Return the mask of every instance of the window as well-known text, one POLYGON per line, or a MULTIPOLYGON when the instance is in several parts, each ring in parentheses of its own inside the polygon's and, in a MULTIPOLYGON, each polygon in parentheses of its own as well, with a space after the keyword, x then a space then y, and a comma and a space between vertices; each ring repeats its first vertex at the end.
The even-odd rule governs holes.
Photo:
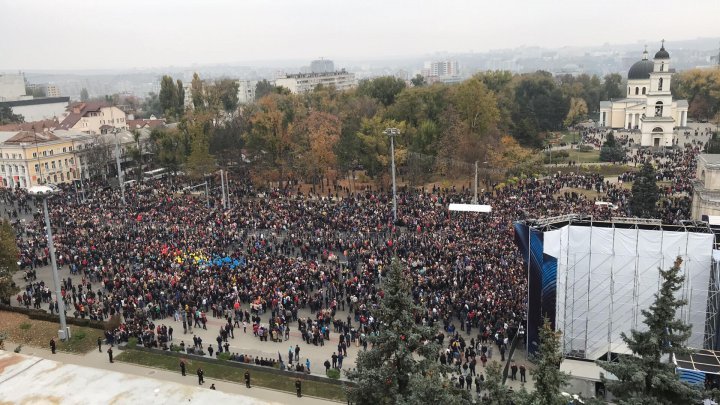
POLYGON ((661 117, 663 114, 663 103, 660 101, 659 100, 656 104, 655 109, 655 116, 657 117, 661 117))
POLYGON ((5 170, 4 165, 0 165, 0 172, 4 172, 5 170))
POLYGON ((47 151, 43 151, 43 156, 47 156, 47 151))
POLYGON ((55 169, 56 167, 55 161, 52 161, 51 164, 52 169, 55 169))
POLYGON ((665 62, 661 63, 660 70, 662 73, 664 70, 664 63, 665 62))
POLYGON ((663 85, 663 78, 660 78, 658 84, 658 91, 662 91, 663 85))
POLYGON ((36 174, 40 172, 40 166, 39 164, 35 164, 34 166, 35 172, 36 174))
POLYGON ((67 148, 65 147, 63 147, 63 153, 66 153, 67 152, 67 148))
POLYGON ((50 150, 50 155, 53 156, 54 152, 54 150, 50 150))
POLYGON ((628 90, 627 94, 630 95, 631 93, 631 87, 628 86, 628 90))
POLYGON ((37 153, 35 152, 33 152, 32 156, 34 157, 32 158, 37 158, 37 153))
POLYGON ((638 95, 639 93, 639 87, 636 87, 635 90, 635 95, 638 95))

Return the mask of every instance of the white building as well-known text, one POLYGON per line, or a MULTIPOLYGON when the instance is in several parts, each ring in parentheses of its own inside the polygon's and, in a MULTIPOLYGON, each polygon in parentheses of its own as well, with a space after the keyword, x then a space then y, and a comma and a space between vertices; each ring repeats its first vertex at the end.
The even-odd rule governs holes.
POLYGON ((720 154, 700 154, 697 159, 696 179, 693 183, 692 218, 696 220, 702 220, 703 216, 716 217, 713 222, 720 218, 720 154))
POLYGON ((14 114, 18 114, 23 116, 25 122, 29 122, 45 120, 56 118, 61 119, 65 113, 69 103, 69 97, 47 97, 43 98, 31 98, 0 102, 0 107, 10 107, 14 114))
POLYGON ((75 130, 88 133, 99 134, 114 129, 128 130, 128 125, 125 112, 117 107, 95 102, 81 102, 70 106, 66 115, 58 127, 58 129, 65 130, 75 130))
POLYGON ((320 59, 311 61, 310 69, 311 73, 325 73, 334 72, 335 70, 334 64, 332 60, 320 59))
POLYGON ((446 60, 442 61, 433 61, 425 62, 424 67, 422 71, 422 75, 426 77, 446 77, 459 76, 459 65, 457 61, 451 60, 446 60))
POLYGON ((238 80, 238 104, 246 104, 251 103, 255 101, 256 89, 258 81, 256 80, 238 80))
POLYGON ((672 72, 670 68, 670 56, 663 45, 655 55, 653 61, 649 60, 647 50, 643 54, 643 59, 632 65, 628 73, 627 94, 625 98, 600 102, 600 109, 599 126, 617 129, 637 130, 641 132, 641 146, 672 146, 675 129, 687 126, 688 101, 684 100, 673 100, 670 90, 672 72))
POLYGON ((19 100, 26 96, 25 82, 23 74, 0 74, 0 101, 10 101, 19 100))
POLYGON ((357 81, 353 73, 347 73, 344 69, 339 71, 325 73, 293 74, 287 74, 275 80, 275 85, 284 87, 288 89, 293 93, 297 94, 311 92, 319 85, 327 87, 333 86, 336 90, 343 91, 356 87, 357 81))

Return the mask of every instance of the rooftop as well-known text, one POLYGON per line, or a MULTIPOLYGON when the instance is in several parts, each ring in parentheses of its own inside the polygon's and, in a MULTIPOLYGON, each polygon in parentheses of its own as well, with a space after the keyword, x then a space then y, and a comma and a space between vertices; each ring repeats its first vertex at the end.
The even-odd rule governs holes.
POLYGON ((22 106, 37 105, 59 103, 69 103, 69 97, 45 97, 43 98, 37 98, 22 100, 8 101, 0 102, 0 107, 15 107, 22 106))
POLYGON ((304 73, 290 74, 286 74, 285 77, 281 77, 280 79, 285 78, 309 78, 326 77, 330 77, 340 75, 344 75, 351 74, 344 69, 340 70, 331 72, 311 73, 304 73))

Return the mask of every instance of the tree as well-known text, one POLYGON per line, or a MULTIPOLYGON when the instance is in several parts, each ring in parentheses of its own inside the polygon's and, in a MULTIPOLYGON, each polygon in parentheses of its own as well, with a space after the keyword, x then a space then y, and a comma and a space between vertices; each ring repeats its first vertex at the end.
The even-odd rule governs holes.
POLYGON ((190 153, 187 159, 187 165, 190 177, 199 178, 214 171, 216 166, 215 158, 209 152, 210 127, 211 126, 206 116, 197 117, 193 120, 188 122, 187 126, 187 130, 190 141, 190 153))
POLYGON ((543 140, 539 135, 543 132, 562 129, 563 121, 567 115, 569 108, 569 99, 557 86, 552 76, 546 72, 537 72, 533 74, 520 76, 515 87, 514 101, 512 115, 513 128, 512 133, 522 145, 535 146, 540 146, 543 140))
POLYGON ((143 112, 142 116, 146 118, 150 117, 150 115, 160 116, 163 112, 160 103, 158 93, 150 92, 143 102, 141 107, 143 112))
POLYGON ((574 125, 579 122, 582 118, 586 117, 588 113, 587 105, 585 100, 581 98, 576 98, 574 97, 570 99, 570 105, 569 110, 565 119, 563 123, 565 127, 570 127, 574 125))
POLYGON ((203 83, 199 76, 197 72, 194 72, 191 84, 191 93, 193 105, 194 109, 201 109, 205 107, 205 98, 204 94, 203 83))
POLYGON ((26 91, 25 89, 26 94, 31 96, 34 98, 42 98, 47 96, 46 90, 44 87, 40 86, 35 86, 31 87, 27 85, 26 86, 26 91))
POLYGON ((228 79, 221 79, 207 87, 207 102, 210 108, 216 111, 224 111, 227 113, 234 111, 237 107, 239 101, 238 96, 238 91, 239 85, 236 80, 228 79))
POLYGON ((185 100, 185 90, 183 84, 183 82, 179 79, 177 79, 177 100, 176 113, 179 117, 184 112, 185 108, 184 102, 185 100))
POLYGON ((3 125, 16 123, 20 123, 24 122, 24 117, 19 114, 14 114, 11 108, 7 106, 0 106, 0 125, 3 125))
POLYGON ((426 85, 427 84, 425 78, 425 77, 418 73, 415 77, 410 80, 413 87, 421 87, 426 85))
POLYGON ((535 383, 535 391, 531 394, 532 402, 530 403, 541 405, 563 405, 568 402, 561 394, 561 389, 568 384, 569 375, 559 370, 562 359, 562 353, 560 349, 560 340, 561 332, 553 330, 547 317, 540 332, 540 345, 535 368, 531 373, 534 377, 535 383))
POLYGON ((687 304, 687 300, 676 298, 683 285, 684 276, 680 275, 682 261, 679 256, 669 270, 658 269, 662 282, 659 292, 655 294, 655 302, 646 310, 642 310, 646 331, 631 330, 629 336, 623 332, 621 336, 633 355, 620 355, 618 362, 598 361, 598 365, 616 377, 618 381, 604 380, 608 390, 623 404, 695 404, 700 398, 700 389, 680 381, 671 359, 673 355, 690 353, 683 343, 691 336, 691 327, 675 317, 677 309, 687 304))
POLYGON ((19 289, 15 284, 13 280, 13 276, 19 269, 18 263, 19 253, 16 243, 16 235, 15 231, 7 220, 3 219, 0 222, 0 302, 9 304, 10 297, 16 293, 19 289))
POLYGON ((337 160, 335 152, 335 148, 339 140, 341 129, 341 123, 337 116, 331 114, 318 111, 312 111, 298 127, 303 134, 303 141, 302 152, 304 165, 312 176, 314 185, 317 179, 323 179, 327 171, 335 167, 337 160))
POLYGON ((622 161, 625 157, 626 154, 624 148, 616 142, 613 132, 610 132, 607 136, 606 140, 603 144, 600 150, 600 155, 599 157, 601 162, 613 162, 622 161))
POLYGON ((471 78, 452 88, 450 95, 450 101, 456 111, 460 114, 460 118, 465 121, 470 131, 476 134, 482 134, 491 129, 496 128, 499 120, 499 114, 496 100, 492 92, 485 86, 483 82, 476 78, 471 78))
POLYGON ((362 95, 366 95, 377 100, 386 107, 394 103, 395 98, 406 86, 405 81, 401 79, 391 76, 383 76, 371 79, 365 79, 360 82, 357 89, 357 94, 362 95))
POLYGON ((617 73, 613 73, 605 76, 603 84, 603 100, 610 100, 615 98, 619 98, 623 97, 625 93, 623 88, 622 81, 623 80, 621 75, 617 73))
POLYGON ((80 100, 83 102, 85 102, 89 100, 89 96, 88 92, 86 88, 82 88, 80 95, 80 100))
POLYGON ((175 117, 177 112, 178 102, 178 90, 171 76, 164 75, 161 80, 161 87, 159 95, 159 99, 162 110, 167 117, 175 117))
POLYGON ((508 387, 505 386, 502 381, 502 364, 493 361, 488 363, 487 367, 485 369, 485 374, 486 378, 483 386, 486 391, 487 389, 487 397, 488 401, 483 401, 483 404, 496 405, 507 405, 511 403, 512 399, 512 394, 508 387))
POLYGON ((652 218, 656 216, 657 209, 656 205, 659 197, 659 190, 656 183, 655 171, 650 162, 645 162, 640 171, 636 176, 632 188, 632 195, 630 201, 630 209, 633 216, 644 218, 652 218))
POLYGON ((411 292, 409 278, 404 274, 398 259, 394 259, 383 279, 381 300, 378 308, 372 312, 379 326, 377 334, 371 334, 368 338, 373 347, 369 350, 359 352, 356 369, 345 372, 349 379, 358 385, 348 389, 348 398, 351 402, 363 405, 434 403, 443 404, 462 404, 470 402, 469 393, 455 388, 450 385, 446 386, 442 376, 444 371, 438 362, 440 346, 433 338, 437 332, 434 328, 416 324, 414 318, 421 310, 414 302, 411 292))
POLYGON ((255 99, 256 101, 261 99, 265 96, 275 91, 275 87, 272 83, 265 79, 264 79, 257 82, 256 86, 255 95, 255 99))

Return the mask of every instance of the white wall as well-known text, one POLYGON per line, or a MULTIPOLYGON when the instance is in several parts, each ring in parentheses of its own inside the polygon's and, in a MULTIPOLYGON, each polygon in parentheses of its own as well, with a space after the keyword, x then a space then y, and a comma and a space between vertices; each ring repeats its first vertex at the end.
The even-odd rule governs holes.
POLYGON ((12 101, 17 100, 26 94, 25 87, 24 76, 21 74, 0 74, 0 101, 12 101))
POLYGON ((54 103, 41 104, 18 106, 12 107, 13 114, 22 114, 26 122, 38 121, 57 117, 59 120, 64 114, 69 102, 58 102, 54 103))

